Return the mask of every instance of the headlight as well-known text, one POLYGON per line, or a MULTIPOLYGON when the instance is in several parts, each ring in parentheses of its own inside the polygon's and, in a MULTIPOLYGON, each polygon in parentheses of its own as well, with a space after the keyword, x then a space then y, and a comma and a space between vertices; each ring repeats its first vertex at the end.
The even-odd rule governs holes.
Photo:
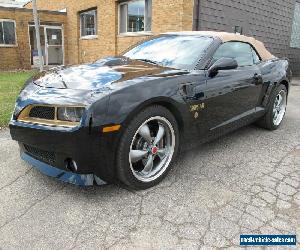
POLYGON ((57 119, 63 121, 78 122, 81 120, 84 110, 84 108, 82 107, 58 107, 57 110, 57 119))

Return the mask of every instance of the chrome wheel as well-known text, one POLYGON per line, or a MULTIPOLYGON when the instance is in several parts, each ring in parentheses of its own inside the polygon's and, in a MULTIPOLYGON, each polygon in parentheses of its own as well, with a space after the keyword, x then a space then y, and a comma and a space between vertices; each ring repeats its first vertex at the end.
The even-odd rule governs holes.
POLYGON ((133 138, 130 146, 129 159, 130 168, 134 176, 139 180, 143 182, 149 182, 154 180, 161 176, 165 171, 168 167, 172 159, 174 153, 175 147, 175 134, 174 129, 171 123, 165 118, 160 116, 155 116, 157 117, 152 117, 145 121, 138 129, 135 134, 133 138))
POLYGON ((281 90, 276 97, 273 108, 273 124, 276 126, 280 125, 280 124, 282 121, 286 111, 287 101, 287 95, 286 91, 282 90, 281 90))

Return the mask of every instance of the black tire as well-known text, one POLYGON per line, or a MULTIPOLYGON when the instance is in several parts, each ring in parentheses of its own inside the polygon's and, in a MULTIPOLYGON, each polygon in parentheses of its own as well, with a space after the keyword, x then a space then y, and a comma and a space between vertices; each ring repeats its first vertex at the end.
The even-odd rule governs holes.
POLYGON ((270 97, 270 101, 268 105, 267 110, 264 116, 258 120, 256 124, 261 127, 272 131, 278 129, 280 126, 282 122, 281 120, 280 124, 274 124, 273 115, 273 107, 277 96, 281 91, 285 91, 287 97, 287 90, 285 86, 281 84, 273 91, 273 92, 270 97))
POLYGON ((149 188, 154 186, 164 179, 164 178, 170 170, 173 163, 178 153, 179 143, 179 133, 178 126, 176 120, 171 112, 166 108, 162 106, 157 105, 153 105, 146 108, 136 115, 132 121, 128 125, 124 130, 120 140, 119 147, 116 160, 117 166, 117 172, 119 180, 124 184, 130 188, 136 190, 141 190, 149 188), (138 130, 143 123, 149 119, 158 116, 162 117, 168 120, 171 125, 172 125, 175 137, 175 143, 174 152, 171 160, 167 167, 162 174, 155 179, 150 181, 145 182, 140 180, 134 175, 132 170, 130 166, 129 158, 129 154, 132 141, 138 130))

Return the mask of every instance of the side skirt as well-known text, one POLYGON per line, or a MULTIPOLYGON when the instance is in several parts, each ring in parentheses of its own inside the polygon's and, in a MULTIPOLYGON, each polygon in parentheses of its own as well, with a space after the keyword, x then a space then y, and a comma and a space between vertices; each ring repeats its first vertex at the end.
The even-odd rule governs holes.
POLYGON ((244 119, 249 117, 250 121, 252 117, 255 119, 256 119, 263 115, 265 111, 265 109, 261 107, 257 107, 257 108, 252 109, 241 114, 231 119, 226 121, 219 125, 215 127, 210 129, 210 131, 212 131, 216 129, 221 128, 234 123, 238 122, 240 120, 244 120, 244 119))

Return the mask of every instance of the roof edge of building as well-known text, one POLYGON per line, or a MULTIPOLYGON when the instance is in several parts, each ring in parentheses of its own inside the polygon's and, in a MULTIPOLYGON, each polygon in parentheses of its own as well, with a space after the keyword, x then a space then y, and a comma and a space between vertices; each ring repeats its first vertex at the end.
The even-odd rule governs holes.
POLYGON ((27 2, 23 4, 24 9, 26 6, 27 5, 30 3, 32 3, 32 0, 28 0, 27 2))
MULTIPOLYGON (((32 12, 32 9, 25 8, 13 7, 4 7, 0 6, 0 11, 3 10, 13 11, 28 12, 32 12)), ((66 14, 68 13, 59 11, 45 10, 38 10, 39 13, 46 13, 58 15, 68 15, 66 14)))

